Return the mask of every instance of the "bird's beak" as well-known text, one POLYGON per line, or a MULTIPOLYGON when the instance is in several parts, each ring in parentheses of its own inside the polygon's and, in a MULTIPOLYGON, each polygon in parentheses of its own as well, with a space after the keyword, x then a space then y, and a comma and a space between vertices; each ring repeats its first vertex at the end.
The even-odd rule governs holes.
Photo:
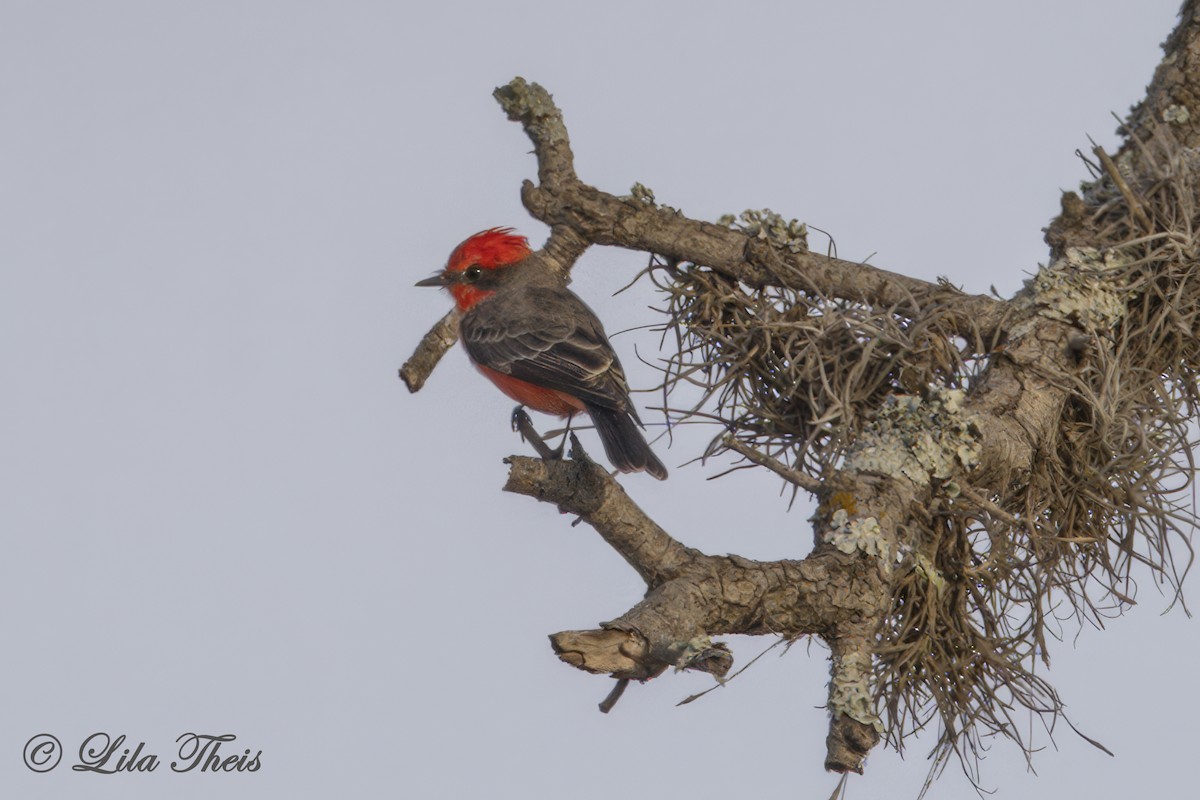
POLYGON ((418 287, 444 287, 449 285, 454 282, 451 274, 445 271, 443 271, 431 277, 420 281, 414 285, 418 287))

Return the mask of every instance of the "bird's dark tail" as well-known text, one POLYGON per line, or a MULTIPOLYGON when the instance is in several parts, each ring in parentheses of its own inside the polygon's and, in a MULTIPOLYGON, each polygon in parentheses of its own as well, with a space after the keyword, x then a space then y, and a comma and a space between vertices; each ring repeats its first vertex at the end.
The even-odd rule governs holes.
POLYGON ((608 460, 621 472, 645 471, 657 479, 664 480, 668 475, 667 469, 652 451, 635 422, 627 412, 587 404, 587 409, 603 444, 608 460))

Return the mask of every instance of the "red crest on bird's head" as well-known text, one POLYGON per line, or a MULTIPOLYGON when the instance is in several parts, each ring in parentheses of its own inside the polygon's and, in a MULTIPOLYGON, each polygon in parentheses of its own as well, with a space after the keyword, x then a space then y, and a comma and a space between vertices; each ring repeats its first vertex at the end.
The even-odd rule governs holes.
POLYGON ((484 288, 478 277, 482 270, 494 270, 516 264, 530 255, 531 250, 525 237, 515 234, 512 228, 494 228, 475 234, 457 246, 450 256, 440 279, 435 278, 417 285, 441 285, 449 289, 461 311, 465 311, 494 293, 494 289, 484 288))
POLYGON ((460 272, 474 265, 487 269, 492 269, 513 264, 525 258, 531 251, 526 238, 515 233, 513 228, 493 228, 473 235, 456 247, 449 257, 446 270, 452 272, 460 272))
POLYGON ((459 309, 465 312, 478 302, 495 294, 500 281, 515 274, 503 269, 519 263, 532 253, 525 237, 515 234, 511 228, 493 228, 473 235, 456 247, 450 256, 446 268, 433 277, 420 281, 415 285, 445 288, 451 292, 459 309))

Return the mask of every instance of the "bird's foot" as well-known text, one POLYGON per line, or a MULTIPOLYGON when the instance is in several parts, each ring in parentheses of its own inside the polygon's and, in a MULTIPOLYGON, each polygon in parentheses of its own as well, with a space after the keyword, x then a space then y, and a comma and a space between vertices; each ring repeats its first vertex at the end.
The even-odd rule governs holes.
POLYGON ((529 441, 542 459, 547 460, 557 460, 562 458, 562 449, 561 445, 557 450, 550 448, 534 427, 532 421, 521 405, 514 409, 512 416, 512 422, 513 430, 521 435, 523 441, 529 441))

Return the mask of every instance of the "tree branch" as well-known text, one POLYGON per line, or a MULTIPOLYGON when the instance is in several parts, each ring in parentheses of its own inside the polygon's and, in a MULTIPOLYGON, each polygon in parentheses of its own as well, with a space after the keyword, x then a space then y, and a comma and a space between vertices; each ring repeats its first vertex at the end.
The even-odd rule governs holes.
MULTIPOLYGON (((524 125, 538 157, 539 185, 525 182, 521 197, 532 215, 551 225, 551 238, 536 256, 564 275, 589 244, 618 245, 705 267, 751 287, 786 287, 795 291, 770 294, 735 324, 767 329, 746 352, 763 355, 764 384, 747 388, 786 400, 829 385, 828 362, 851 375, 831 393, 839 401, 858 389, 874 413, 840 417, 840 407, 802 419, 855 420, 830 434, 836 445, 805 474, 736 441, 728 446, 818 496, 813 553, 803 560, 754 561, 734 555, 715 557, 684 546, 638 508, 610 475, 575 451, 569 461, 512 457, 506 489, 554 504, 591 525, 644 579, 649 591, 639 604, 594 630, 558 632, 550 638, 558 657, 579 669, 645 681, 672 667, 726 674, 733 660, 718 634, 820 635, 831 647, 826 767, 857 773, 884 730, 896 745, 927 722, 932 704, 945 728, 934 754, 939 759, 994 732, 1021 740, 1010 714, 1014 706, 1053 715, 1062 709, 1054 690, 1027 665, 1044 650, 1043 611, 1063 593, 1079 612, 1091 579, 1128 580, 1128 564, 1139 559, 1162 574, 1174 566, 1165 538, 1176 520, 1195 521, 1170 501, 1162 475, 1192 474, 1160 448, 1187 442, 1184 420, 1200 406, 1200 353, 1194 346, 1200 307, 1193 229, 1200 228, 1200 173, 1193 153, 1176 149, 1200 142, 1200 36, 1195 0, 1190 0, 1145 101, 1129 118, 1130 140, 1115 159, 1100 153, 1105 173, 1081 197, 1070 192, 1046 236, 1054 257, 1012 301, 997 301, 871 267, 776 245, 739 230, 689 219, 643 192, 623 199, 579 182, 562 116, 545 89, 518 78, 495 93, 508 116, 524 125), (840 307, 825 298, 849 301, 882 317, 844 318, 850 344, 868 344, 854 363, 804 361, 804 350, 826 332, 810 322, 840 307), (917 355, 924 339, 881 335, 878 318, 901 326, 914 321, 928 340, 961 335, 982 363, 943 358, 922 371, 917 355), (854 386, 861 362, 881 349, 886 370, 854 386), (774 313, 779 303, 796 305, 793 317, 774 313), (1148 556, 1135 551, 1139 539, 1148 540, 1148 556)), ((700 368, 742 370, 722 349, 735 316, 723 302, 742 289, 718 278, 710 291, 699 281, 679 285, 710 303, 688 317, 688 335, 709 336, 719 351, 700 368)), ((401 375, 416 388, 449 344, 431 332, 401 375)), ((813 437, 775 430, 772 417, 746 427, 780 452, 812 445, 813 437)))
MULTIPOLYGON (((886 560, 857 540, 844 508, 821 516, 827 533, 811 556, 802 560, 756 561, 735 556, 709 556, 681 545, 636 506, 612 476, 577 452, 568 460, 542 460, 512 455, 507 490, 553 504, 591 525, 643 577, 649 588, 646 598, 620 617, 593 630, 560 632, 550 637, 553 650, 566 663, 592 673, 607 673, 618 679, 648 680, 670 667, 704 671, 724 677, 733 661, 725 645, 710 640, 713 635, 773 633, 789 638, 818 633, 843 655, 835 659, 830 698, 831 728, 827 767, 841 771, 860 771, 867 752, 878 739, 870 686, 870 632, 890 597, 886 560)), ((863 504, 892 502, 893 481, 873 481, 874 492, 863 504)))
POLYGON ((1168 123, 1177 131, 1186 147, 1200 147, 1200 51, 1195 47, 1200 38, 1200 17, 1196 0, 1187 0, 1180 9, 1180 21, 1163 45, 1165 56, 1157 67, 1144 99, 1134 106, 1122 133, 1129 137, 1123 150, 1129 147, 1134 139, 1143 137, 1157 124, 1168 123))
POLYGON ((726 447, 736 452, 748 460, 770 470, 796 486, 813 494, 818 493, 822 487, 822 481, 812 477, 805 473, 795 470, 741 442, 731 436, 726 436, 723 441, 726 447))
POLYGON ((550 461, 520 456, 512 456, 505 460, 511 467, 504 491, 526 495, 557 506, 563 512, 578 515, 592 526, 635 570, 652 589, 676 576, 699 556, 698 552, 682 545, 651 520, 629 497, 618 483, 604 470, 586 458, 550 461))
POLYGON ((493 94, 511 121, 520 122, 533 143, 538 165, 539 182, 550 191, 577 183, 568 133, 562 118, 562 114, 547 91, 537 84, 530 84, 518 76, 505 86, 495 88, 493 94))
POLYGON ((687 218, 673 209, 658 206, 639 198, 621 199, 578 181, 563 119, 547 90, 517 77, 505 87, 498 88, 494 94, 511 120, 521 122, 533 143, 538 161, 540 186, 525 182, 521 198, 532 215, 546 224, 569 226, 591 243, 640 250, 707 266, 754 288, 777 285, 817 292, 826 296, 892 308, 907 315, 945 305, 948 323, 971 344, 992 339, 1004 316, 1004 305, 983 295, 968 295, 942 284, 928 282, 875 267, 808 252, 787 252, 735 229, 687 218))
POLYGON ((457 340, 458 310, 451 310, 425 334, 412 355, 400 368, 399 375, 411 393, 415 393, 421 389, 437 364, 444 355, 457 340))
MULTIPOLYGON (((686 550, 644 517, 615 534, 611 524, 594 512, 610 479, 598 471, 589 491, 577 475, 553 493, 546 488, 562 464, 544 464, 523 493, 560 504, 592 523, 647 581, 651 592, 634 609, 594 631, 576 631, 551 637, 556 650, 567 661, 588 670, 607 664, 615 677, 646 679, 669 667, 727 669, 725 656, 713 657, 712 634, 774 632, 786 636, 820 634, 832 647, 827 766, 838 771, 858 771, 880 734, 872 660, 875 643, 901 584, 907 594, 937 592, 923 603, 949 603, 947 610, 965 613, 946 591, 947 574, 939 570, 941 534, 931 529, 932 512, 950 500, 945 487, 993 480, 1003 487, 1020 481, 1056 438, 1070 384, 1052 377, 1072 371, 1078 354, 1068 346, 1078 329, 1046 311, 1056 301, 1032 288, 1012 303, 967 297, 954 290, 866 266, 777 247, 737 230, 687 219, 674 210, 655 205, 646 194, 622 200, 576 180, 560 116, 545 90, 518 80, 497 94, 510 117, 523 122, 536 148, 543 185, 524 184, 523 198, 530 213, 557 228, 574 230, 585 241, 640 249, 715 269, 752 287, 775 285, 885 308, 885 313, 950 317, 947 334, 959 333, 977 353, 984 339, 994 341, 1002 319, 1009 339, 968 398, 939 388, 926 397, 892 396, 866 430, 857 434, 838 475, 837 487, 755 457, 820 498, 814 529, 818 549, 805 561, 752 562, 733 556, 721 559, 686 550), (675 548, 687 555, 664 566, 654 554, 675 548), (898 557, 906 566, 902 581, 895 569, 898 557), (567 502, 562 490, 584 492, 567 502)), ((1000 719, 977 710, 993 690, 983 680, 971 711, 1008 730, 1000 719)), ((937 629, 909 620, 917 646, 937 629)), ((976 642, 970 622, 954 635, 976 642)), ((948 658, 974 647, 953 641, 948 658)), ((938 707, 945 714, 959 713, 953 699, 938 707)))

